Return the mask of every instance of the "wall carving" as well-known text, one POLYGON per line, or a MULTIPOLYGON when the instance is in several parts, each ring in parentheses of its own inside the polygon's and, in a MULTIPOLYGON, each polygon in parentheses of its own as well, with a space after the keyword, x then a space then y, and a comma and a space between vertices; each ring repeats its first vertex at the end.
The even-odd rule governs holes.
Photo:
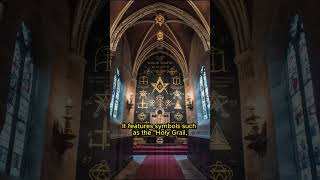
POLYGON ((237 67, 234 62, 234 56, 233 41, 230 34, 226 33, 223 17, 215 11, 215 14, 212 19, 213 28, 211 29, 215 31, 211 34, 213 40, 211 52, 210 77, 211 113, 211 130, 210 153, 210 164, 214 164, 209 169, 211 179, 217 179, 229 180, 234 179, 245 179, 243 152, 242 131, 240 111, 240 97, 237 67))

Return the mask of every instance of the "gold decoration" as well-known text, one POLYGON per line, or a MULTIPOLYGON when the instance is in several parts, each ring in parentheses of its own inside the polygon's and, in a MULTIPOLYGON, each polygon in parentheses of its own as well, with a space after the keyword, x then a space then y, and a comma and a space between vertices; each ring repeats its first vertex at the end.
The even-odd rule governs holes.
POLYGON ((147 94, 147 91, 143 90, 139 92, 139 96, 140 94, 139 99, 144 98, 146 98, 147 94))
POLYGON ((175 109, 179 110, 182 109, 182 107, 179 100, 178 99, 175 105, 174 108, 175 109))
POLYGON ((148 85, 148 77, 146 76, 141 76, 139 79, 139 84, 146 85, 148 85))
POLYGON ((160 30, 157 34, 157 40, 159 41, 163 41, 164 37, 164 33, 161 31, 160 30))
POLYGON ((158 14, 155 19, 155 24, 158 24, 159 26, 163 26, 162 25, 165 21, 165 19, 163 15, 162 14, 158 14))
POLYGON ((179 76, 175 76, 174 78, 173 76, 173 84, 176 85, 181 85, 181 80, 179 76))
POLYGON ((157 137, 156 141, 158 145, 159 144, 163 144, 164 142, 164 141, 163 137, 157 137))
POLYGON ((103 150, 106 150, 106 147, 108 147, 111 145, 106 141, 108 140, 107 138, 109 131, 107 128, 107 121, 106 117, 103 121, 103 126, 101 130, 97 130, 91 131, 88 133, 89 141, 89 148, 98 147, 99 147, 103 150), (101 138, 101 142, 99 143, 94 143, 93 140, 97 138, 92 137, 96 134, 100 134, 101 138))
POLYGON ((170 107, 172 105, 172 101, 170 100, 166 100, 165 102, 165 106, 168 107, 170 107))
POLYGON ((148 108, 147 104, 144 100, 143 98, 141 101, 141 103, 138 103, 138 108, 143 109, 147 109, 148 108))
POLYGON ((139 115, 138 113, 138 118, 140 121, 144 121, 145 120, 147 115, 143 112, 142 111, 139 115))
POLYGON ((173 93, 174 96, 173 99, 182 99, 181 95, 183 94, 181 91, 175 90, 173 93))
POLYGON ((221 130, 217 123, 216 124, 211 135, 210 148, 212 150, 231 150, 231 148, 229 144, 221 130))
POLYGON ((162 108, 164 103, 164 101, 163 103, 164 97, 162 95, 158 95, 156 98, 156 102, 157 108, 162 108))
POLYGON ((210 166, 210 171, 209 173, 210 179, 215 180, 231 180, 233 176, 233 170, 228 166, 224 164, 220 161, 217 161, 216 163, 210 166))
POLYGON ((181 121, 183 118, 183 114, 179 112, 174 115, 174 116, 176 120, 181 121))
POLYGON ((155 100, 151 100, 149 103, 149 104, 151 107, 155 106, 155 100))
POLYGON ((157 90, 158 93, 162 93, 164 90, 168 93, 166 89, 166 87, 170 84, 168 83, 164 83, 161 77, 159 77, 156 83, 151 83, 151 84, 154 88, 152 92, 153 94, 154 90, 157 90))
POLYGON ((97 104, 96 113, 101 112, 103 110, 105 112, 106 112, 108 99, 106 95, 104 94, 96 94, 96 100, 93 101, 97 104))
POLYGON ((109 166, 107 162, 108 161, 102 160, 101 162, 93 166, 89 171, 89 176, 91 180, 107 180, 111 179, 111 171, 109 166))

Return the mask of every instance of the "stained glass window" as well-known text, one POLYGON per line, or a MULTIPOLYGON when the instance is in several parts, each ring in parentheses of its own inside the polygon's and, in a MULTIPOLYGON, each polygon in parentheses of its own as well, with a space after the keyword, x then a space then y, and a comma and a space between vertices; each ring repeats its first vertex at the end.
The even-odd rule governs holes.
POLYGON ((317 114, 314 99, 314 91, 311 77, 309 57, 307 47, 306 36, 303 25, 302 17, 296 13, 291 20, 289 38, 289 43, 287 53, 288 78, 289 82, 289 88, 291 100, 292 118, 294 126, 294 132, 296 136, 297 152, 297 162, 300 172, 301 179, 305 180, 318 179, 320 178, 320 134, 317 114))
POLYGON ((208 89, 208 84, 205 69, 203 65, 200 70, 200 83, 199 81, 200 87, 200 94, 202 110, 203 120, 207 120, 210 119, 210 103, 208 89))
POLYGON ((7 110, 4 128, 0 135, 0 171, 17 177, 21 175, 22 162, 24 155, 25 140, 28 121, 30 117, 31 101, 34 70, 33 58, 31 52, 31 33, 23 22, 16 37, 16 41, 13 60, 11 69, 7 102, 7 110))
POLYGON ((116 72, 115 72, 113 84, 112 97, 110 104, 110 116, 114 118, 117 118, 119 106, 120 100, 120 94, 121 86, 120 73, 118 69, 116 69, 116 72))

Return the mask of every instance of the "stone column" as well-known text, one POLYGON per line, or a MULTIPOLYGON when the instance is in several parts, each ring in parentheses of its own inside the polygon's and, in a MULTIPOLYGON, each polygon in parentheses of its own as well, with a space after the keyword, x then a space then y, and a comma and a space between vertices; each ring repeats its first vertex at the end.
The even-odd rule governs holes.
POLYGON ((277 163, 275 147, 276 146, 275 139, 275 134, 273 124, 271 104, 271 99, 267 75, 267 65, 259 57, 255 55, 253 51, 246 51, 241 54, 237 55, 235 59, 238 68, 240 95, 241 117, 244 157, 246 180, 257 180, 255 179, 263 180, 276 179, 277 169, 276 167, 277 163), (253 143, 255 142, 259 142, 259 144, 253 143))
POLYGON ((68 166, 70 177, 74 179, 76 175, 77 159, 77 155, 79 139, 80 122, 81 116, 81 111, 83 91, 84 73, 85 73, 86 61, 83 57, 73 53, 71 53, 68 58, 67 67, 66 77, 68 89, 67 95, 72 101, 73 108, 71 113, 73 118, 71 122, 71 126, 73 133, 77 136, 74 141, 73 140, 74 145, 72 149, 66 151, 64 160, 68 160, 68 166))

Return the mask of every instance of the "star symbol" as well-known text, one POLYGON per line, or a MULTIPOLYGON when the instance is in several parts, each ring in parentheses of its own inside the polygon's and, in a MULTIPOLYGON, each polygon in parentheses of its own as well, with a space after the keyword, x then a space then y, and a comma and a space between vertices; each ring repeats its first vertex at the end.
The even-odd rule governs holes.
POLYGON ((141 91, 140 91, 139 95, 140 93, 139 99, 144 98, 146 98, 147 94, 147 91, 143 90, 141 91))
POLYGON ((151 84, 154 88, 152 92, 153 94, 154 90, 157 90, 158 93, 162 93, 164 90, 168 93, 166 89, 166 87, 170 84, 168 83, 164 83, 161 77, 159 77, 156 83, 151 83, 151 84))
POLYGON ((96 111, 96 112, 100 112, 101 110, 106 111, 107 103, 107 96, 106 98, 105 94, 96 94, 96 97, 97 99, 93 101, 98 105, 96 111))
POLYGON ((173 92, 174 98, 172 99, 180 98, 178 99, 182 99, 181 94, 182 96, 182 92, 181 92, 177 90, 173 92))

